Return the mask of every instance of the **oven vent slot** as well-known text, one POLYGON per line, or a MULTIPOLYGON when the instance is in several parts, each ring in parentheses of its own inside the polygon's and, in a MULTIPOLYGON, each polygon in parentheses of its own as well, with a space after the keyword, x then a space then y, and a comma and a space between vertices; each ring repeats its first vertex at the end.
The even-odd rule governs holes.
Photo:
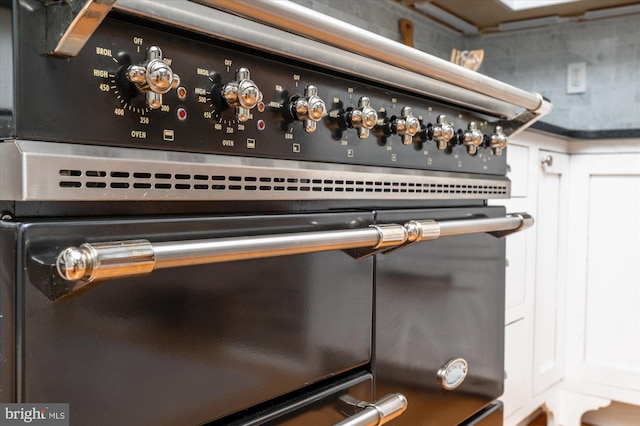
POLYGON ((508 186, 502 181, 491 185, 472 183, 467 184, 405 181, 401 175, 397 179, 381 180, 369 180, 306 178, 283 176, 224 174, 207 175, 200 173, 195 174, 140 171, 133 172, 114 170, 78 170, 60 169, 59 174, 62 179, 58 182, 61 189, 103 190, 107 187, 111 190, 146 191, 152 190, 232 192, 246 191, 253 192, 286 192, 364 194, 402 194, 416 196, 422 195, 449 196, 508 196, 508 186))

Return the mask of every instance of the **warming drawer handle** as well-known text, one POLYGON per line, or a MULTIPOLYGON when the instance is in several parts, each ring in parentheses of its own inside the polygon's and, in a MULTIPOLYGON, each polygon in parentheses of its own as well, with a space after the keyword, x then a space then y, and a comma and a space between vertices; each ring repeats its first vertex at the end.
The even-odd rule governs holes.
POLYGON ((406 409, 408 405, 407 397, 400 393, 393 393, 382 397, 374 402, 360 404, 364 409, 356 414, 349 417, 333 425, 334 426, 378 426, 383 425, 401 415, 406 409))
MULTIPOLYGON (((146 240, 135 240, 108 242, 85 243, 77 247, 69 247, 61 251, 57 258, 56 267, 60 276, 67 281, 86 283, 101 280, 143 275, 158 269, 280 256, 336 250, 353 250, 359 252, 358 257, 389 251, 411 244, 447 236, 480 233, 489 233, 499 238, 529 227, 534 223, 532 217, 525 213, 518 213, 499 218, 475 218, 449 221, 417 220, 408 222, 403 225, 397 224, 373 225, 367 228, 268 235, 151 243, 146 240)), ((82 285, 75 285, 72 291, 79 289, 82 285)))

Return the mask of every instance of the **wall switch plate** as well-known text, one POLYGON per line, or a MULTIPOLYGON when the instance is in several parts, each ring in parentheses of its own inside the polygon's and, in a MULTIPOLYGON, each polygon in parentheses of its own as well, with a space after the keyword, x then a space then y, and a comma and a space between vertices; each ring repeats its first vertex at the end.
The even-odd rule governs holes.
POLYGON ((580 62, 578 63, 574 63, 568 64, 567 73, 567 94, 573 94, 582 93, 586 92, 586 62, 580 62))

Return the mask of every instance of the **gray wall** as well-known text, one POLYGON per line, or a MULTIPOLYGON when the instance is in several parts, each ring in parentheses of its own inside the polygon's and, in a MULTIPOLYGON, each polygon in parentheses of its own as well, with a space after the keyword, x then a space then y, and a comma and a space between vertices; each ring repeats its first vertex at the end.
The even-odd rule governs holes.
POLYGON ((401 41, 398 25, 398 18, 413 19, 415 47, 449 61, 451 49, 485 49, 484 62, 479 72, 529 91, 540 93, 553 101, 554 111, 543 120, 551 124, 574 130, 602 130, 640 128, 640 15, 585 22, 567 23, 540 29, 473 37, 463 37, 403 7, 392 0, 293 0, 295 2, 397 41, 401 41), (575 62, 587 62, 587 91, 582 94, 566 94, 567 64, 575 62))
POLYGON ((587 22, 567 23, 541 29, 477 37, 467 40, 467 49, 484 48, 485 56, 480 72, 524 89, 542 94, 553 102, 554 110, 543 121, 566 128, 578 130, 602 130, 640 128, 640 14, 626 17, 587 22), (576 62, 586 62, 586 92, 581 94, 566 94, 567 65, 576 62))

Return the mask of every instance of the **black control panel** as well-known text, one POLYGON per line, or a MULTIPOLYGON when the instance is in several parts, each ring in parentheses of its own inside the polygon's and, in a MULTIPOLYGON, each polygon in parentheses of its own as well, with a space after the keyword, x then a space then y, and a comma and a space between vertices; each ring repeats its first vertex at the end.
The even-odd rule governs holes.
POLYGON ((497 128, 496 118, 369 82, 358 76, 339 75, 321 68, 219 41, 148 24, 132 23, 116 16, 105 19, 76 58, 60 58, 36 52, 27 36, 19 39, 16 128, 17 138, 189 152, 428 170, 502 175, 506 174, 505 147, 510 128, 497 128))

